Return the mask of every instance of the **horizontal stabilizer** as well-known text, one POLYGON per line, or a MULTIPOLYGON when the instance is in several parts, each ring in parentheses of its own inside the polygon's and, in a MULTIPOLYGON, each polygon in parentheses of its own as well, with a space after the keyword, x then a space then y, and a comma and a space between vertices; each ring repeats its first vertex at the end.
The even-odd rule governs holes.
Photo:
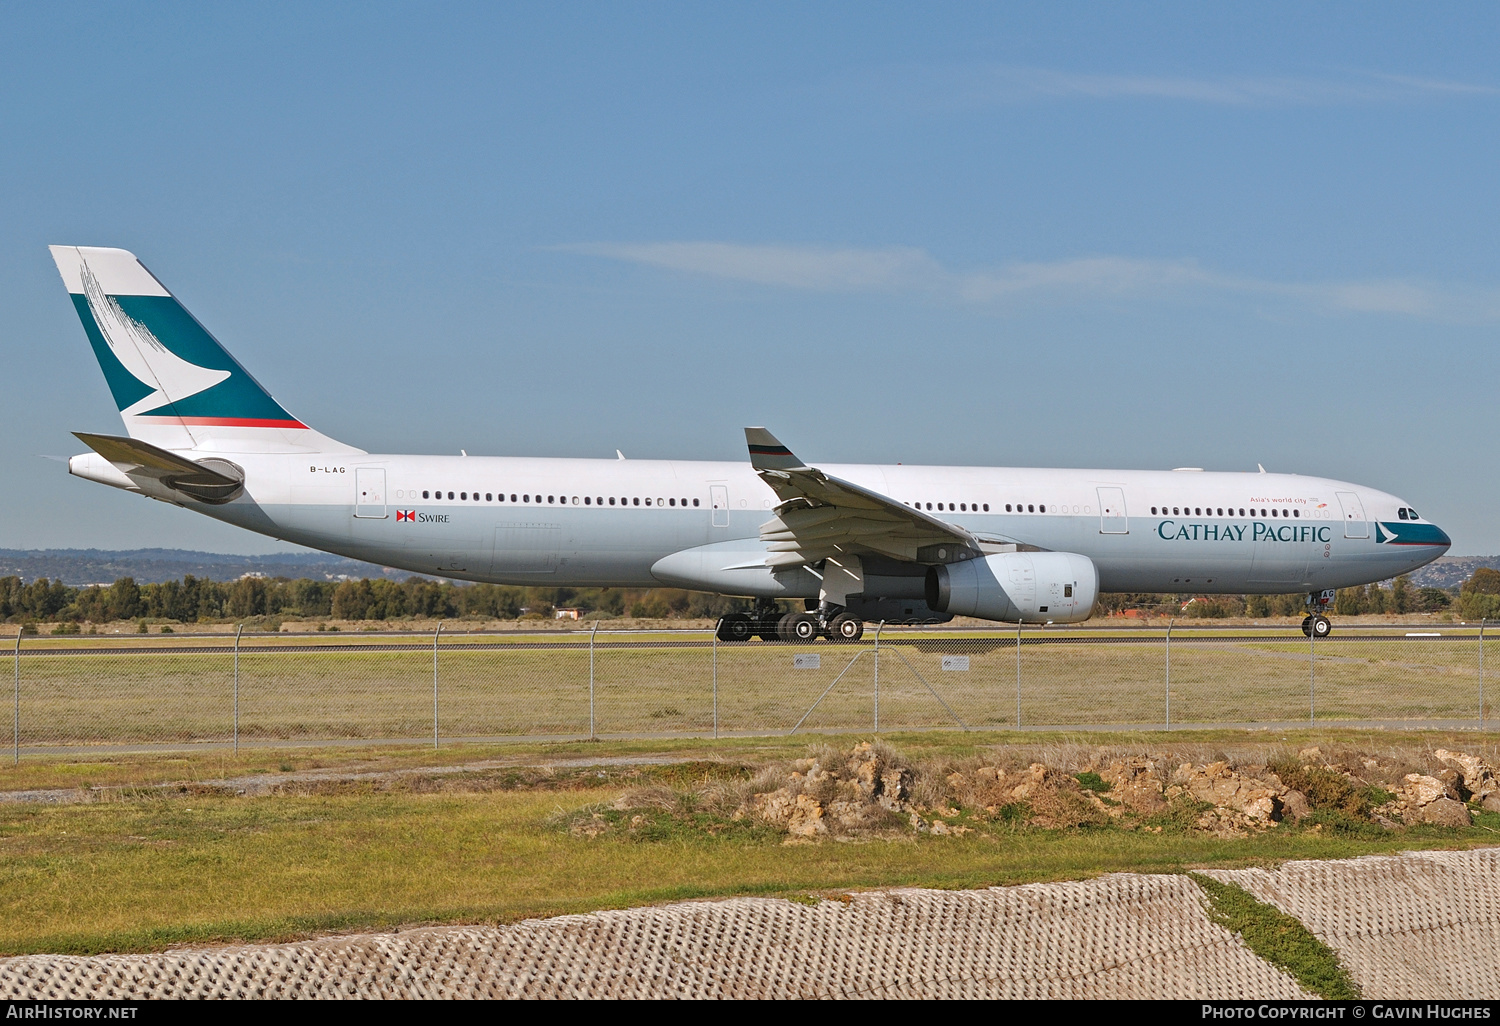
POLYGON ((244 474, 238 466, 224 459, 214 458, 196 461, 135 438, 75 432, 75 436, 127 476, 138 476, 158 479, 166 487, 211 504, 226 502, 238 495, 243 488, 244 474))
POLYGON ((180 455, 139 440, 126 437, 74 432, 75 436, 106 459, 123 469, 128 466, 148 471, 157 471, 151 476, 161 476, 167 474, 202 474, 225 483, 240 480, 221 473, 180 455))

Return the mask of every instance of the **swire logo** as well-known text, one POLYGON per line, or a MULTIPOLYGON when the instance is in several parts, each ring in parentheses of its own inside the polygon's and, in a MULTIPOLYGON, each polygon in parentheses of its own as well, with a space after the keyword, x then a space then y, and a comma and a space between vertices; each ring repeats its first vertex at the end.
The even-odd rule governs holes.
POLYGON ((398 510, 396 516, 397 522, 408 521, 415 522, 416 518, 416 514, 414 510, 398 510))

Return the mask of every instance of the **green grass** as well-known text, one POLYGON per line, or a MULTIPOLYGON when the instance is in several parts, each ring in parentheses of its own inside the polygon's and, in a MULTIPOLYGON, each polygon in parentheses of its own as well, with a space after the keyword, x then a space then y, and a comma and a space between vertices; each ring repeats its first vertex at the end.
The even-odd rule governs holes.
MULTIPOLYGON (((746 740, 665 746, 679 757, 728 759, 729 766, 693 764, 651 769, 611 766, 538 780, 512 769, 492 768, 460 777, 426 777, 426 785, 305 784, 279 794, 246 798, 203 787, 118 791, 111 800, 79 805, 0 804, 0 953, 156 950, 174 944, 288 939, 324 932, 376 929, 415 923, 501 923, 533 917, 693 898, 738 895, 790 896, 898 886, 961 888, 1085 878, 1112 871, 1177 872, 1204 866, 1272 865, 1292 858, 1337 858, 1426 847, 1460 847, 1496 841, 1493 824, 1459 831, 1422 827, 1394 834, 1282 829, 1239 840, 1217 839, 1167 824, 1161 834, 1111 829, 1043 831, 1003 819, 965 837, 914 837, 889 842, 784 846, 764 829, 710 830, 691 818, 656 817, 642 829, 590 839, 572 836, 558 825, 577 809, 610 802, 628 786, 644 781, 685 789, 717 774, 743 774, 735 760, 803 754, 803 739, 772 745, 746 740)), ((916 734, 900 741, 907 756, 960 755, 975 751, 973 736, 916 734)), ((599 757, 662 753, 662 744, 581 744, 529 750, 553 758, 592 753, 599 757)), ((477 748, 444 753, 388 752, 389 765, 453 764, 497 751, 477 748)), ((262 758, 274 770, 283 755, 262 758)))
POLYGON ((1193 873, 1192 878, 1207 895, 1210 919, 1236 933, 1255 954, 1291 975, 1304 989, 1329 1000, 1358 1000, 1361 994, 1334 951, 1316 937, 1297 919, 1256 898, 1237 886, 1215 880, 1200 873, 1193 873))

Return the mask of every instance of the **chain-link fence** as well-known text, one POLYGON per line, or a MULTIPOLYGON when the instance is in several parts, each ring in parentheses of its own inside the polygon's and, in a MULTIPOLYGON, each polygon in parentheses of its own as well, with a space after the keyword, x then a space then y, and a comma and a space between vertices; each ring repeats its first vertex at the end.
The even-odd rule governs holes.
POLYGON ((341 636, 16 637, 14 650, 13 753, 81 748, 405 740, 692 736, 834 730, 1263 727, 1305 723, 1488 728, 1493 720, 1485 693, 1485 625, 1445 627, 1348 627, 1326 640, 1303 637, 1295 628, 967 629, 871 627, 858 643, 721 642, 709 631, 633 631, 341 636))

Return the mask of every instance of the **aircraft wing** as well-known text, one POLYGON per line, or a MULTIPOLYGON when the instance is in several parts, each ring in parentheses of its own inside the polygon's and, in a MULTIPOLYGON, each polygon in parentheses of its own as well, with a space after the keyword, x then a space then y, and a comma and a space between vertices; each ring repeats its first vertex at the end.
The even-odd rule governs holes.
POLYGON ((781 500, 772 519, 761 526, 760 535, 770 551, 765 563, 774 568, 806 565, 842 553, 874 552, 903 561, 943 563, 971 557, 1012 540, 977 536, 956 525, 946 523, 887 496, 807 466, 763 427, 745 428, 752 466, 781 500))

